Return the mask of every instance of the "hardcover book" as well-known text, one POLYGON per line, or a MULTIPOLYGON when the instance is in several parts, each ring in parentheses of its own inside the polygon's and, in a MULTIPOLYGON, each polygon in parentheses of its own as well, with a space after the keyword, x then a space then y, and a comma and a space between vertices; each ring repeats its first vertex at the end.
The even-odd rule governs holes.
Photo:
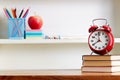
POLYGON ((83 61, 83 66, 120 66, 120 61, 115 61, 107 60, 109 61, 104 60, 100 61, 99 60, 93 61, 94 60, 90 60, 88 61, 83 61))
POLYGON ((120 55, 103 55, 105 56, 99 55, 83 55, 82 58, 84 60, 120 60, 120 55))
POLYGON ((83 61, 81 69, 82 72, 120 72, 120 55, 103 55, 105 56, 97 55, 83 55, 82 58, 83 61))
POLYGON ((83 67, 81 68, 82 72, 120 72, 120 66, 116 66, 112 67, 83 67))

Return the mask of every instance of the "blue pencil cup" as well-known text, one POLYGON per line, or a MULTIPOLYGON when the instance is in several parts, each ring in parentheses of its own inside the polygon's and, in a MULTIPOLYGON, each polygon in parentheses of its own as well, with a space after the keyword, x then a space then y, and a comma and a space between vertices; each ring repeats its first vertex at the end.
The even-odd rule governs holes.
POLYGON ((24 39, 25 37, 25 19, 23 18, 9 18, 8 21, 8 33, 9 39, 24 39))

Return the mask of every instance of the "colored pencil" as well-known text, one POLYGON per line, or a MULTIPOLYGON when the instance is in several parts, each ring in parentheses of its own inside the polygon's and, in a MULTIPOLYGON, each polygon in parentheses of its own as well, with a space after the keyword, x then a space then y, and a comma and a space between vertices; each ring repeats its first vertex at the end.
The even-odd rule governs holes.
POLYGON ((14 18, 16 18, 15 15, 15 9, 11 8, 12 14, 14 18))
POLYGON ((22 18, 26 18, 27 15, 29 11, 29 7, 24 14, 22 18))
POLYGON ((23 8, 19 16, 20 19, 24 10, 23 8))
POLYGON ((17 14, 16 13, 17 9, 15 8, 14 12, 15 16, 15 18, 17 18, 17 14))
POLYGON ((7 12, 6 13, 6 8, 3 8, 4 12, 8 19, 9 18, 10 18, 7 12))
POLYGON ((6 11, 10 18, 12 18, 11 14, 10 13, 6 7, 6 11))

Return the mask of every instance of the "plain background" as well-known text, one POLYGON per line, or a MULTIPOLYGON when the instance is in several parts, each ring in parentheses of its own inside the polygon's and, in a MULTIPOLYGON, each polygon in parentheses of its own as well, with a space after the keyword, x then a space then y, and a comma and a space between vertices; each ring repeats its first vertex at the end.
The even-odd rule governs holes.
MULTIPOLYGON (((96 18, 104 18, 108 19, 108 22, 112 29, 115 37, 119 37, 120 26, 119 25, 120 18, 119 13, 120 15, 120 1, 118 0, 0 0, 0 38, 2 39, 7 38, 8 32, 7 34, 8 28, 7 19, 3 11, 4 6, 5 7, 9 9, 9 10, 16 7, 18 11, 17 14, 18 16, 20 12, 20 10, 30 8, 29 14, 28 15, 26 19, 26 24, 28 29, 29 27, 27 24, 28 17, 35 14, 39 15, 43 18, 44 24, 41 30, 45 33, 43 34, 51 35, 72 36, 79 36, 80 38, 85 37, 87 38, 89 34, 88 31, 89 28, 92 24, 92 20, 96 18)), ((89 48, 87 43, 82 43, 80 44, 18 44, 20 45, 12 44, 6 44, 0 45, 0 68, 1 70, 16 69, 80 69, 82 64, 82 55, 88 54, 88 56, 91 52, 89 48)), ((115 44, 115 47, 111 53, 112 54, 119 54, 119 44, 115 44)))

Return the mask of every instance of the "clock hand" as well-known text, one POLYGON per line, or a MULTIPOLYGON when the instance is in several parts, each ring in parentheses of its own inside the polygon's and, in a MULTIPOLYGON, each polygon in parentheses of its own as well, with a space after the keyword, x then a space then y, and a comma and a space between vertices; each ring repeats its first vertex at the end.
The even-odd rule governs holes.
POLYGON ((98 32, 98 40, 100 40, 100 32, 98 32))
POLYGON ((93 46, 97 43, 99 42, 99 40, 97 41, 91 45, 93 45, 93 46))
POLYGON ((100 39, 100 32, 98 32, 98 42, 102 42, 100 39))

